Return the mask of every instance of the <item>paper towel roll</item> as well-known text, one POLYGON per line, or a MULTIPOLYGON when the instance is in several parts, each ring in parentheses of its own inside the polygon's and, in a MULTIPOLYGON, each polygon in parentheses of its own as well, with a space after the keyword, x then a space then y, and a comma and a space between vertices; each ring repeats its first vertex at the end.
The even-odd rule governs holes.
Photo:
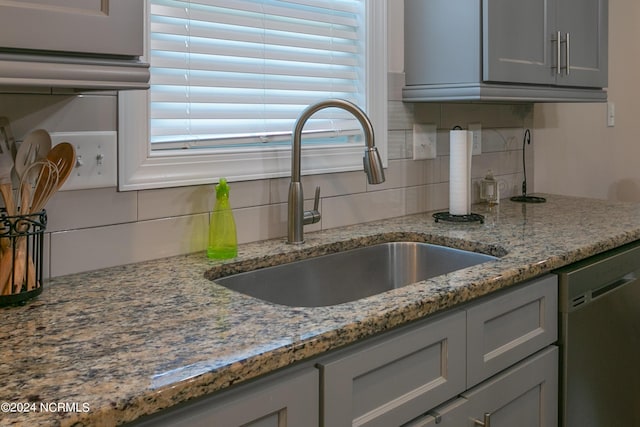
POLYGON ((470 213, 471 191, 471 167, 472 137, 471 132, 464 130, 450 130, 450 157, 449 202, 449 213, 453 215, 467 215, 470 213))

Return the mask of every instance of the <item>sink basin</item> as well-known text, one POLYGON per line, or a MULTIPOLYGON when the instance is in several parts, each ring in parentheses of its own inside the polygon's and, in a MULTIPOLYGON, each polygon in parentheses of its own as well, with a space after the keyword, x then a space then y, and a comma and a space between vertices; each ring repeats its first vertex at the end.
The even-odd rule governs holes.
POLYGON ((426 243, 410 242, 391 242, 316 257, 219 278, 215 282, 229 289, 257 298, 282 305, 306 307, 328 306, 356 300, 481 263, 497 259, 493 256, 426 243))

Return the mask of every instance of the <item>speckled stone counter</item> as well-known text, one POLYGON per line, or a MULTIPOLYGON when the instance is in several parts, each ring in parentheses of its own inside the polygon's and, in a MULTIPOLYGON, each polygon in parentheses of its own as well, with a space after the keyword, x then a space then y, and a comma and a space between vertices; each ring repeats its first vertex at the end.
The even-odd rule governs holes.
POLYGON ((213 392, 331 350, 547 272, 586 257, 640 239, 640 206, 549 195, 546 204, 522 204, 505 201, 490 210, 485 206, 474 206, 474 211, 486 215, 485 224, 435 223, 430 213, 416 215, 307 234, 304 246, 288 245, 281 239, 241 245, 238 259, 222 263, 208 260, 203 253, 188 255, 57 278, 46 284, 44 293, 24 307, 1 309, 0 340, 0 401, 14 403, 13 408, 30 402, 67 405, 71 411, 0 413, 0 425, 45 426, 109 426, 123 423, 195 397, 213 392), (329 307, 309 308, 287 307, 259 301, 223 288, 211 280, 222 275, 384 241, 424 241, 497 255, 499 259, 358 301, 329 307))

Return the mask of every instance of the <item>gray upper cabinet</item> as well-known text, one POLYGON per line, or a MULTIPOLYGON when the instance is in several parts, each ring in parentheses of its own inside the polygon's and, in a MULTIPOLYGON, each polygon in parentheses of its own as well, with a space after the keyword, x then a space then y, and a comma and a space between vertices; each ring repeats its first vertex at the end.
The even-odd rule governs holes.
POLYGON ((405 61, 406 83, 403 93, 404 101, 426 101, 469 100, 542 102, 547 101, 606 101, 608 49, 608 0, 428 0, 405 0, 405 61))
POLYGON ((149 73, 148 64, 139 61, 144 52, 145 0, 30 0, 20 2, 0 1, 0 86, 40 86, 53 87, 111 89, 148 88, 149 73))

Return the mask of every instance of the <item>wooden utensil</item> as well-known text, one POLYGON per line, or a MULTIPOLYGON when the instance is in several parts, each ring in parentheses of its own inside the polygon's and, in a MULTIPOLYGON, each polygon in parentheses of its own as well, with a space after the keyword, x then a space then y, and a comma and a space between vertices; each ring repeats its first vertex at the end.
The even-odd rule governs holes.
POLYGON ((11 173, 14 166, 14 162, 9 143, 3 136, 0 140, 0 193, 2 196, 7 213, 10 216, 15 214, 15 205, 12 193, 12 184, 11 173))
MULTIPOLYGON (((15 214, 15 203, 13 198, 11 173, 13 168, 13 159, 9 143, 3 132, 0 136, 0 195, 3 200, 7 215, 11 216, 15 214)), ((5 250, 7 250, 10 243, 8 238, 0 238, 0 257, 2 257, 5 250)), ((0 224, 0 231, 4 233, 7 228, 6 228, 4 224, 0 224)), ((0 282, 0 292, 2 289, 3 282, 0 282)))
MULTIPOLYGON (((15 147, 15 141, 12 134, 9 121, 6 117, 0 117, 0 195, 3 200, 7 215, 11 216, 15 215, 16 209, 12 191, 12 179, 11 177, 14 163, 15 147)), ((9 238, 0 238, 0 265, 8 264, 8 267, 0 267, 0 294, 5 294, 5 285, 9 280, 3 276, 9 276, 11 269, 11 263, 3 262, 3 259, 8 256, 12 257, 9 238)), ((6 233, 9 229, 3 221, 0 225, 0 232, 6 233)))
MULTIPOLYGON (((36 213, 42 210, 50 198, 59 190, 70 175, 76 163, 76 154, 74 146, 67 142, 63 142, 53 147, 49 152, 46 160, 54 167, 43 167, 38 178, 31 206, 31 213, 36 213)), ((35 274, 35 270, 32 260, 29 258, 27 270, 27 286, 28 290, 34 289, 36 285, 35 274)), ((19 249, 25 249, 24 244, 19 249)))
MULTIPOLYGON (((27 279, 27 290, 33 290, 37 285, 35 267, 33 260, 27 251, 27 236, 21 235, 16 239, 16 243, 15 259, 13 259, 14 279, 14 286, 13 293, 19 293, 25 278, 27 279)), ((32 170, 38 171, 37 184, 43 191, 54 193, 58 185, 58 170, 55 164, 49 159, 45 159, 37 161, 30 165, 25 172, 21 185, 21 192, 23 196, 29 191, 24 187, 31 187, 31 183, 28 177, 32 174, 32 170), (42 180, 47 180, 44 184, 42 180)), ((42 208, 32 211, 28 209, 30 205, 32 209, 34 205, 28 198, 23 201, 25 208, 24 216, 39 212, 42 208)), ((24 227, 16 226, 18 233, 27 233, 29 225, 25 223, 24 227)), ((0 267, 1 267, 4 260, 0 260, 0 267)))
POLYGON ((0 139, 4 139, 8 144, 13 158, 15 159, 16 154, 17 150, 16 144, 11 127, 10 122, 8 118, 3 116, 4 117, 0 117, 0 139))
POLYGON ((31 206, 31 212, 38 212, 43 209, 46 204, 53 194, 60 189, 71 173, 76 163, 76 155, 74 146, 66 141, 53 146, 46 158, 55 165, 57 170, 57 178, 55 181, 56 185, 51 186, 51 180, 47 175, 48 171, 44 169, 37 181, 31 206))
POLYGON ((32 168, 31 165, 41 165, 40 160, 46 159, 51 149, 51 138, 48 132, 43 129, 38 129, 29 133, 19 147, 16 154, 14 168, 19 179, 20 199, 20 209, 22 214, 26 214, 30 209, 31 192, 34 182, 39 173, 39 167, 32 168), (27 174, 27 170, 31 171, 27 174))
MULTIPOLYGON (((33 163, 30 167, 39 169, 31 203, 26 202, 24 206, 28 206, 24 213, 36 213, 41 211, 52 196, 64 183, 71 173, 76 161, 75 147, 67 142, 63 142, 51 148, 46 159, 33 163)), ((37 285, 33 260, 27 255, 26 236, 20 236, 17 240, 17 249, 14 256, 3 256, 0 262, 0 287, 5 294, 9 287, 9 293, 20 293, 25 277, 27 282, 27 290, 33 290, 37 285), (10 271, 12 263, 14 272, 14 288, 2 281, 4 275, 8 276, 3 280, 10 282, 8 273, 2 273, 6 271, 10 271)), ((29 176, 31 172, 29 168, 24 171, 25 176, 29 176)), ((23 182, 20 186, 28 185, 23 182)))
MULTIPOLYGON (((45 129, 38 129, 29 133, 22 142, 17 150, 15 157, 14 170, 19 180, 19 211, 21 215, 28 215, 31 211, 31 195, 35 179, 39 176, 42 166, 49 163, 41 161, 46 158, 51 148, 51 137, 45 129)), ((20 293, 26 273, 31 284, 27 287, 35 287, 35 274, 33 262, 27 254, 27 241, 26 236, 19 236, 14 243, 15 251, 10 258, 13 266, 13 280, 14 286, 13 293, 20 293)), ((16 224, 16 230, 19 235, 28 231, 28 223, 16 224)), ((0 264, 7 264, 8 260, 1 260, 0 264)))

